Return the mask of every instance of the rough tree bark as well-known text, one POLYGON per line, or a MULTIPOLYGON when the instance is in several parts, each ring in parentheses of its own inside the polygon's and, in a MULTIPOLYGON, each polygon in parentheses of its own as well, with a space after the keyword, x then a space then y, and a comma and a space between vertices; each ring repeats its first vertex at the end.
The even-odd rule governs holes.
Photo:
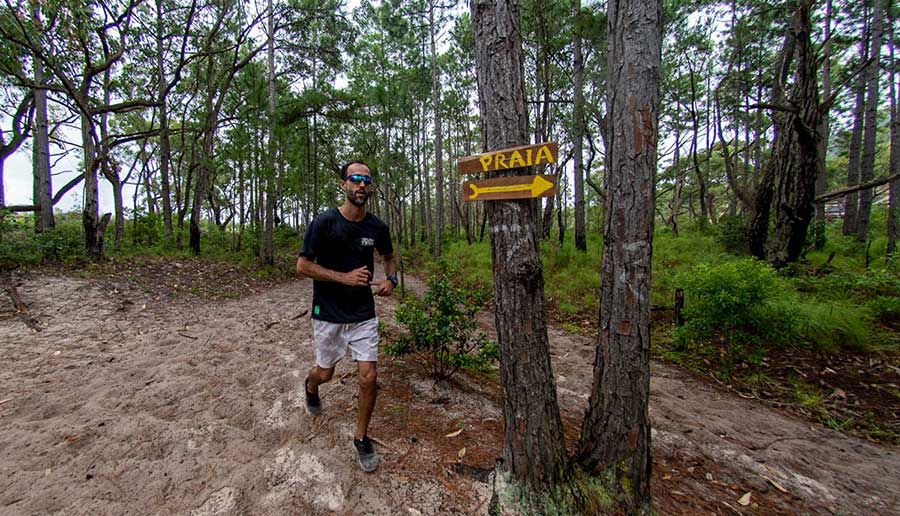
MULTIPOLYGON (((828 99, 831 95, 831 34, 832 0, 827 0, 825 6, 824 35, 825 41, 822 52, 822 66, 823 98, 828 99)), ((819 156, 820 162, 815 188, 816 197, 825 193, 826 189, 825 160, 830 131, 829 116, 822 116, 819 129, 820 134, 819 149, 819 156)), ((825 203, 820 202, 815 204, 815 235, 814 244, 815 248, 821 250, 825 244, 825 228, 826 222, 825 203)))
POLYGON ((441 94, 440 85, 440 72, 437 60, 435 35, 437 30, 435 26, 434 12, 437 7, 433 1, 429 10, 429 16, 432 74, 432 86, 435 136, 434 140, 435 148, 435 185, 436 195, 435 200, 436 208, 434 238, 434 254, 436 258, 441 256, 441 242, 443 230, 444 203, 443 198, 443 156, 442 123, 440 103, 441 94))
POLYGON ((582 148, 584 132, 583 125, 583 105, 584 101, 583 86, 583 66, 581 36, 579 22, 581 6, 580 0, 575 0, 572 15, 574 30, 574 87, 573 121, 574 185, 574 237, 576 250, 587 251, 585 220, 585 198, 584 177, 582 148))
POLYGON ((690 110, 692 123, 692 137, 690 151, 693 167, 699 191, 698 192, 700 210, 700 214, 698 227, 702 230, 706 228, 711 218, 710 216, 711 211, 708 205, 708 186, 706 177, 700 168, 698 152, 699 119, 696 104, 697 99, 696 78, 696 74, 690 61, 688 63, 690 76, 691 96, 690 110))
POLYGON ((662 29, 662 4, 660 0, 610 0, 608 4, 608 71, 607 102, 609 113, 609 169, 607 173, 607 204, 601 272, 601 306, 598 345, 595 360, 593 386, 577 452, 578 460, 588 471, 614 479, 611 488, 620 505, 630 514, 650 512, 651 439, 648 409, 650 389, 650 294, 652 241, 654 218, 659 106, 659 87, 662 29))
MULTIPOLYGON (((890 73, 889 77, 890 85, 889 89, 890 101, 890 146, 889 175, 894 176, 900 173, 900 119, 897 102, 896 69, 896 63, 894 53, 894 33, 893 28, 895 20, 892 19, 889 41, 890 55, 890 73)), ((889 183, 889 199, 887 229, 887 245, 886 254, 892 258, 896 250, 898 235, 900 231, 900 199, 896 196, 900 195, 900 179, 895 179, 889 183)))
MULTIPOLYGON (((748 243, 751 254, 761 260, 766 259, 766 244, 768 235, 770 212, 778 166, 791 166, 790 133, 790 121, 787 113, 773 109, 772 114, 774 137, 772 145, 772 153, 764 168, 763 174, 756 186, 753 202, 753 208, 748 229, 748 243)), ((784 104, 784 87, 794 52, 795 39, 789 30, 785 36, 770 97, 773 105, 784 104)))
MULTIPOLYGON (((41 208, 35 215, 35 231, 38 232, 55 227, 52 199, 52 182, 50 166, 49 137, 49 131, 47 97, 47 91, 36 87, 33 91, 34 102, 33 159, 33 203, 41 208)), ((44 73, 44 65, 38 56, 33 56, 34 79, 36 84, 43 84, 45 80, 44 73)), ((35 7, 34 14, 35 19, 40 19, 40 7, 35 7)))
MULTIPOLYGON (((884 7, 884 0, 874 0, 871 36, 872 40, 870 45, 867 69, 865 74, 867 87, 866 98, 866 106, 864 118, 863 142, 859 170, 859 181, 862 185, 874 178, 874 165, 877 122, 877 109, 879 94, 880 55, 883 29, 884 7)), ((859 208, 857 216, 857 230, 856 237, 858 241, 865 242, 868 236, 869 222, 872 200, 872 189, 864 189, 859 192, 859 208)))
POLYGON ((795 10, 792 31, 794 35, 796 52, 795 81, 791 89, 790 104, 794 110, 786 115, 790 122, 789 135, 785 135, 791 142, 791 159, 796 161, 794 166, 782 165, 778 167, 773 205, 774 224, 773 233, 767 252, 767 259, 774 267, 779 268, 797 260, 804 250, 807 232, 814 213, 815 185, 821 163, 819 157, 821 136, 819 132, 824 109, 819 101, 816 71, 816 60, 812 44, 810 11, 813 0, 798 0, 795 10))
POLYGON ((274 13, 272 0, 267 1, 267 27, 268 39, 267 62, 267 80, 268 92, 267 113, 268 117, 267 124, 267 157, 266 162, 267 170, 265 175, 266 187, 265 214, 265 236, 262 242, 259 259, 262 265, 274 265, 274 246, 273 237, 274 231, 275 177, 274 179, 276 165, 275 160, 276 149, 275 138, 275 62, 274 58, 275 36, 274 13))
MULTIPOLYGON (((537 208, 533 200, 489 202, 486 206, 490 223, 496 325, 501 356, 500 372, 503 397, 504 430, 503 467, 518 482, 538 490, 547 489, 567 475, 567 458, 553 375, 551 369, 547 331, 544 321, 543 279, 535 221, 537 208)), ((502 149, 528 143, 527 117, 518 2, 514 0, 473 0, 470 4, 474 40, 483 144, 483 151, 502 149)), ((527 170, 519 169, 510 173, 521 173, 527 170)))
MULTIPOLYGON (((859 183, 860 150, 862 137, 863 117, 865 105, 865 74, 860 73, 856 81, 856 92, 853 123, 849 148, 848 165, 847 186, 852 187, 859 183)), ((842 230, 843 235, 851 235, 857 232, 858 207, 859 193, 855 192, 846 197, 842 230)), ((865 61, 868 51, 867 23, 863 23, 862 35, 859 46, 859 58, 861 63, 865 61)))

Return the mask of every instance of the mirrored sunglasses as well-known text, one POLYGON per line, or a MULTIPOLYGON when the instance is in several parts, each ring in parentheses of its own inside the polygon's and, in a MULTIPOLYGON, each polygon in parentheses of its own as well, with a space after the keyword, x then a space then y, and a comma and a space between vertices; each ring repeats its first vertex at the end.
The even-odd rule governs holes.
POLYGON ((366 185, 372 185, 372 178, 369 176, 358 174, 353 174, 345 177, 344 180, 352 182, 356 184, 363 183, 366 185))

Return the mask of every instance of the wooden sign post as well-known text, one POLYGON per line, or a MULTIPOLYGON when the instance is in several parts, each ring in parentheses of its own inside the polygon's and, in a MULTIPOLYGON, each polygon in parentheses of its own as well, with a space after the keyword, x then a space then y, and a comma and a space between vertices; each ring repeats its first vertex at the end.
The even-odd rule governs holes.
MULTIPOLYGON (((479 200, 507 200, 554 196, 557 178, 553 175, 532 175, 530 176, 518 176, 475 181, 466 181, 463 186, 463 200, 467 202, 479 200)), ((548 142, 533 145, 521 146, 483 154, 464 157, 458 160, 458 170, 460 174, 471 174, 520 168, 557 162, 558 156, 558 142, 548 142)))
POLYGON ((519 176, 476 181, 466 181, 463 185, 463 200, 467 202, 479 200, 505 200, 534 198, 551 196, 555 193, 556 175, 537 175, 535 176, 519 176))
POLYGON ((511 148, 478 155, 463 157, 458 160, 458 170, 460 174, 468 174, 510 169, 519 168, 556 162, 558 158, 558 142, 550 142, 511 148))

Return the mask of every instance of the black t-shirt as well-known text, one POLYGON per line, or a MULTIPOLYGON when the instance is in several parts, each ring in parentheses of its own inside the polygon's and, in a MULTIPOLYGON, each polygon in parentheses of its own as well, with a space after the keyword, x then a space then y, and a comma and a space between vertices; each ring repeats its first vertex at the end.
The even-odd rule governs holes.
MULTIPOLYGON (((356 222, 346 220, 337 208, 333 208, 318 215, 307 229, 299 254, 328 269, 340 272, 347 272, 366 266, 371 276, 374 272, 374 249, 383 257, 393 253, 389 229, 383 222, 369 212, 362 221, 356 222)), ((374 300, 370 286, 348 286, 336 282, 313 280, 313 318, 334 323, 348 323, 361 322, 375 317, 374 300)))

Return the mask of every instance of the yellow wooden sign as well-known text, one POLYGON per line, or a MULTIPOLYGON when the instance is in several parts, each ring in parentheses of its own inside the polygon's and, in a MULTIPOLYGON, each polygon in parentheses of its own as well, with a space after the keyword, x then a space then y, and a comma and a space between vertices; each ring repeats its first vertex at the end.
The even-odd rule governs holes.
POLYGON ((548 197, 554 195, 557 178, 555 175, 538 175, 534 176, 520 176, 474 181, 466 181, 463 185, 463 200, 467 202, 476 201, 523 199, 543 197, 548 197))
POLYGON ((468 174, 519 168, 556 162, 558 158, 558 142, 554 141, 532 145, 516 147, 478 155, 469 156, 458 159, 458 170, 460 174, 468 174))

